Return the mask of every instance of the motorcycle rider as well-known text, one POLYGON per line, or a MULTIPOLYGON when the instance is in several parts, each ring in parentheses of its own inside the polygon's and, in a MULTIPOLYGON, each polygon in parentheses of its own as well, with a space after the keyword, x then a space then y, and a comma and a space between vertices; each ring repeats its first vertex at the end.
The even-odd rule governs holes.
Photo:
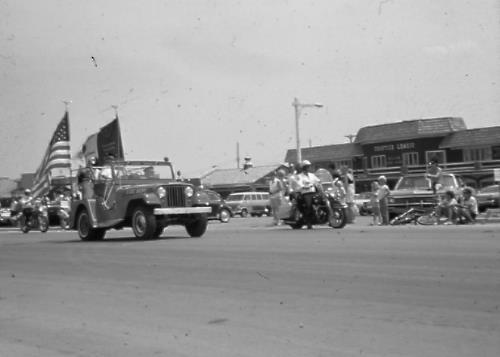
POLYGON ((34 202, 34 197, 32 196, 32 192, 29 188, 24 190, 24 195, 20 198, 19 202, 20 206, 20 211, 17 218, 18 218, 22 217, 20 216, 26 213, 26 217, 27 219, 30 217, 31 213, 30 211, 24 209, 27 208, 32 207, 34 202))
POLYGON ((308 229, 312 229, 313 216, 314 214, 312 207, 313 197, 315 193, 319 192, 323 192, 320 182, 319 178, 313 173, 309 171, 311 167, 311 162, 308 160, 303 160, 301 164, 301 171, 296 176, 295 183, 296 187, 295 191, 299 194, 297 199, 299 206, 303 208, 303 217, 308 229))

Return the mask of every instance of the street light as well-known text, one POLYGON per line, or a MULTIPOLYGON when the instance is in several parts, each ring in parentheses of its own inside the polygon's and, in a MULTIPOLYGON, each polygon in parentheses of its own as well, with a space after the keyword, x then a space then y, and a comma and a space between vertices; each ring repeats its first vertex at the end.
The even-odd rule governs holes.
POLYGON ((295 115, 296 137, 296 141, 297 163, 301 164, 302 160, 301 149, 300 143, 299 122, 300 115, 302 107, 303 108, 307 108, 311 107, 316 108, 322 108, 323 106, 322 104, 318 103, 306 104, 298 102, 300 101, 296 98, 294 98, 292 105, 295 109, 295 115))

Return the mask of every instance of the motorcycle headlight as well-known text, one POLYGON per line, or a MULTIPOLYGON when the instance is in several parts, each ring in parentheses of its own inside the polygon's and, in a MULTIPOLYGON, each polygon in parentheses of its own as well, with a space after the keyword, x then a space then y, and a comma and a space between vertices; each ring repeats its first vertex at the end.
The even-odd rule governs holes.
POLYGON ((158 187, 156 192, 159 198, 161 199, 165 197, 166 195, 166 191, 164 187, 160 186, 161 187, 158 187))
POLYGON ((193 188, 191 186, 187 186, 185 189, 185 193, 186 197, 190 198, 191 197, 193 196, 194 192, 193 188))

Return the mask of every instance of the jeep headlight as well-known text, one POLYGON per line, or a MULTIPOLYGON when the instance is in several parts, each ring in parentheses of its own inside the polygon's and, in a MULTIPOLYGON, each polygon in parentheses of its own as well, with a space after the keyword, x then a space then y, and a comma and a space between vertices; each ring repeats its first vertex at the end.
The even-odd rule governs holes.
POLYGON ((159 198, 161 199, 165 197, 166 195, 166 189, 164 187, 160 186, 161 187, 158 187, 156 192, 159 198))
POLYGON ((191 197, 193 196, 194 192, 193 188, 191 186, 187 186, 185 189, 185 193, 186 197, 190 198, 191 197))

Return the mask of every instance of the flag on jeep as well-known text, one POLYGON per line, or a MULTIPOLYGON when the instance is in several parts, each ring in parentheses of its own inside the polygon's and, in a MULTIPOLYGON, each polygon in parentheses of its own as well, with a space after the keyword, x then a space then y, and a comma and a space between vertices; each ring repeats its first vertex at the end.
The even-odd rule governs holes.
POLYGON ((122 143, 118 115, 116 118, 108 124, 100 129, 98 132, 89 136, 82 147, 83 156, 87 159, 94 156, 98 165, 102 165, 111 154, 115 160, 124 160, 124 155, 122 143))
POLYGON ((69 126, 68 114, 67 110, 59 123, 52 137, 44 156, 41 164, 35 174, 32 190, 34 198, 47 194, 49 191, 52 178, 71 177, 71 164, 69 126))

